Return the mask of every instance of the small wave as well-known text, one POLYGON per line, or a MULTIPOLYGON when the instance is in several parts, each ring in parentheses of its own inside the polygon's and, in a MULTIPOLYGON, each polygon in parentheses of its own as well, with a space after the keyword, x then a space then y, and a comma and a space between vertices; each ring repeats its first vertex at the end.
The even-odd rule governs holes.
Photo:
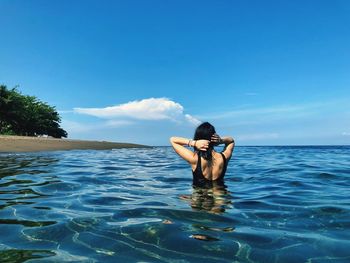
POLYGON ((64 151, 52 153, 35 153, 8 155, 0 154, 0 223, 2 227, 2 240, 0 258, 7 257, 16 261, 15 257, 36 261, 117 262, 173 262, 180 260, 191 262, 265 262, 306 262, 313 259, 321 261, 326 258, 342 261, 348 253, 350 223, 349 180, 349 147, 332 148, 306 147, 237 147, 228 168, 225 182, 226 188, 198 189, 192 187, 192 174, 189 166, 178 157, 169 146, 149 149, 121 149, 109 151, 64 151), (30 245, 37 250, 10 250, 30 245), (216 242, 201 242, 213 238, 216 242))

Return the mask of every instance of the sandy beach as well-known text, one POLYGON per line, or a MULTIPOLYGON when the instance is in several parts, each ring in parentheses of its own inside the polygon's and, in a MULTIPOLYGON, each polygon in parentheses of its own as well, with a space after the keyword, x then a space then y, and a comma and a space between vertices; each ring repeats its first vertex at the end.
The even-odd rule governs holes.
POLYGON ((61 139, 49 138, 37 137, 15 136, 10 136, 0 135, 0 152, 25 152, 46 151, 65 150, 84 149, 105 150, 109 149, 128 148, 138 148, 149 147, 147 146, 129 143, 123 143, 100 141, 74 140, 68 139, 61 139))

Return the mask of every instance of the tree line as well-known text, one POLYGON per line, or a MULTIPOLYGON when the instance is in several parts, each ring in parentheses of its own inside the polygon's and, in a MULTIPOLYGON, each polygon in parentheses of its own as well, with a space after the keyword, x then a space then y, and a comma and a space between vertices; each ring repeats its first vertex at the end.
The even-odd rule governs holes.
POLYGON ((57 138, 67 137, 67 132, 60 127, 61 118, 55 108, 40 100, 34 96, 23 95, 15 88, 9 89, 4 85, 0 85, 0 134, 12 135, 31 136, 48 135, 57 138))

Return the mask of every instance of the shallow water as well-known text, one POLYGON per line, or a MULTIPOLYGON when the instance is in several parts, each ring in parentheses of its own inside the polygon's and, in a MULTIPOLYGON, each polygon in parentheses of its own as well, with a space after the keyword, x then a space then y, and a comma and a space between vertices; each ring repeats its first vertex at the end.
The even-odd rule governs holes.
POLYGON ((191 170, 188 165, 177 156, 170 147, 156 147, 149 149, 123 149, 107 151, 67 151, 0 155, 0 262, 205 262, 317 262, 350 262, 350 147, 237 147, 228 168, 225 179, 226 188, 216 186, 211 189, 192 188, 191 170))

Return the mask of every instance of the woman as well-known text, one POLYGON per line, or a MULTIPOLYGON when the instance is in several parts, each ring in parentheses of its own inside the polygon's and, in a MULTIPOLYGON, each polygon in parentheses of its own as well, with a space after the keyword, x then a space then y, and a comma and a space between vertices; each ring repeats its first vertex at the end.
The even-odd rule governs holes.
POLYGON ((176 153, 189 163, 191 165, 193 174, 193 186, 211 186, 214 184, 223 183, 224 177, 229 159, 230 160, 235 145, 233 137, 221 137, 217 135, 214 126, 207 122, 205 122, 197 127, 193 140, 179 137, 171 137, 170 141, 176 153), (226 144, 222 152, 216 152, 213 147, 221 144, 226 144), (186 148, 185 146, 194 147, 194 152, 186 148))

